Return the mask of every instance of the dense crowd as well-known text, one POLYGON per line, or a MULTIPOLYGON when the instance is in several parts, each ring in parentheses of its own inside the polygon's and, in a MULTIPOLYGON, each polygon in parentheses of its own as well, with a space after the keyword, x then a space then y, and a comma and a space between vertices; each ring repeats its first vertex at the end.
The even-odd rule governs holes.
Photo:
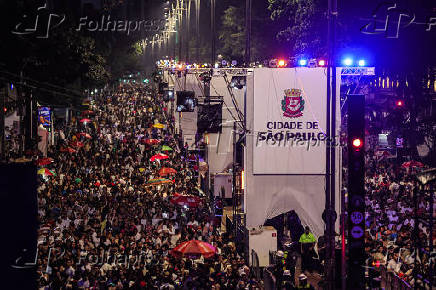
POLYGON ((366 217, 367 229, 365 239, 365 245, 368 256, 368 265, 376 268, 383 267, 411 285, 422 286, 430 281, 431 268, 435 274, 435 252, 430 253, 430 241, 436 246, 436 231, 430 238, 429 218, 428 214, 432 212, 428 193, 420 192, 418 181, 414 175, 421 168, 405 167, 395 159, 380 159, 369 151, 367 155, 367 170, 365 179, 367 216, 366 217), (421 219, 415 219, 415 208, 417 212, 417 216, 421 219), (414 194, 418 194, 415 201, 414 194))
POLYGON ((201 197, 204 202, 192 208, 171 203, 170 200, 175 193, 180 194, 200 195, 195 171, 178 137, 173 134, 171 117, 167 116, 163 100, 149 88, 138 86, 124 86, 111 93, 102 94, 94 99, 88 122, 80 122, 80 118, 76 119, 72 128, 59 131, 59 141, 56 147, 52 147, 47 155, 55 161, 45 167, 53 172, 54 176, 42 176, 38 192, 39 211, 38 272, 40 289, 247 289, 261 289, 261 285, 256 281, 228 236, 220 231, 220 222, 216 222, 209 209, 206 195, 201 197), (188 257, 173 257, 171 250, 179 244, 193 239, 207 242, 216 247, 217 253, 208 259, 202 256, 188 257), (148 181, 160 178, 159 171, 162 167, 173 168, 178 172, 167 178, 173 181, 167 184, 149 186, 148 181), (174 150, 167 152, 169 159, 151 162, 150 158, 161 151, 163 145, 170 146, 174 150), (158 145, 148 144, 143 141, 152 138, 160 141, 158 145), (153 128, 156 123, 165 124, 164 128, 153 128))

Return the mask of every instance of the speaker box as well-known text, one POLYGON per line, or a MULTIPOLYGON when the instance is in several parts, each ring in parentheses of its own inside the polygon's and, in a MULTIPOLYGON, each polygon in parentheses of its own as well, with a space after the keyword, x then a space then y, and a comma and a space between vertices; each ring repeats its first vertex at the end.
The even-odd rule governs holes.
POLYGON ((208 133, 221 133, 222 129, 222 104, 215 104, 211 105, 207 105, 199 106, 198 110, 197 127, 197 133, 200 134, 207 132, 208 133))

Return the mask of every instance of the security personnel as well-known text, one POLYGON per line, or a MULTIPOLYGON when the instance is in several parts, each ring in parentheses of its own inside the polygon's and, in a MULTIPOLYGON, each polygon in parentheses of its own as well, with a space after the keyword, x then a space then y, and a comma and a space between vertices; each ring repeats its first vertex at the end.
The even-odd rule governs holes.
POLYGON ((274 275, 276 279, 276 281, 277 289, 281 289, 282 285, 285 262, 284 257, 284 252, 279 250, 276 254, 276 262, 274 271, 274 275))
POLYGON ((304 274, 300 274, 299 277, 299 282, 297 288, 298 289, 306 289, 315 290, 315 289, 307 280, 307 276, 304 274))
POLYGON ((315 255, 314 251, 314 247, 316 242, 314 235, 310 232, 310 228, 306 225, 305 230, 305 231, 301 236, 299 240, 300 244, 301 244, 302 260, 301 270, 304 274, 305 269, 306 270, 310 271, 309 272, 313 271, 312 259, 315 255))

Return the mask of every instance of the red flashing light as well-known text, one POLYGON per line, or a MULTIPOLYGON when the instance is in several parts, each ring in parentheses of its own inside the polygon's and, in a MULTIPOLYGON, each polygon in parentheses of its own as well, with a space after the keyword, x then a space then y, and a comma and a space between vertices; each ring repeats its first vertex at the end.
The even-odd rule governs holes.
POLYGON ((354 140, 353 138, 352 144, 354 148, 358 149, 362 147, 363 145, 363 143, 361 139, 359 138, 355 138, 354 140))
POLYGON ((4 112, 7 112, 7 108, 5 106, 4 108, 4 112))
POLYGON ((285 60, 279 60, 278 63, 278 67, 284 67, 286 64, 285 60))
POLYGON ((402 100, 398 100, 396 103, 397 108, 398 107, 402 107, 404 104, 402 100))
POLYGON ((326 65, 326 61, 324 60, 319 60, 318 62, 318 66, 322 67, 326 65))

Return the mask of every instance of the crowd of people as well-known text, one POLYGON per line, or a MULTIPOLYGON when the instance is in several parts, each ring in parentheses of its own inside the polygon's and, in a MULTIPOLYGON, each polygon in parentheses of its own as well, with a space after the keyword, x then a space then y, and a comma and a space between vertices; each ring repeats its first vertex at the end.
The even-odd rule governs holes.
MULTIPOLYGON (((198 188, 198 167, 188 155, 186 146, 174 131, 174 121, 162 97, 149 87, 138 85, 124 85, 114 90, 95 95, 89 108, 74 117, 67 127, 57 128, 57 144, 48 148, 48 157, 54 161, 44 166, 49 172, 40 175, 38 191, 39 222, 37 271, 40 289, 261 289, 263 285, 255 277, 236 248, 231 236, 222 232, 220 222, 215 219, 206 196, 198 188), (190 240, 204 241, 216 247, 216 254, 209 258, 201 256, 175 256, 172 251, 177 245, 190 240), (203 201, 196 207, 180 206, 169 201, 176 195, 195 195, 203 201), (158 180, 162 177, 159 172, 164 167, 176 170, 165 178, 170 181, 164 184, 150 184, 150 180, 158 180), (168 159, 151 161, 151 157, 162 152, 168 155, 168 159), (162 151, 164 146, 171 151, 162 151)), ((435 213, 436 203, 432 212, 428 193, 422 193, 415 199, 419 187, 414 166, 406 168, 395 158, 382 158, 370 150, 366 155, 365 189, 366 195, 366 217, 365 248, 368 268, 378 270, 382 267, 410 285, 425 288, 436 273, 436 229, 431 238, 429 224, 425 221, 429 213, 435 213), (432 253, 430 243, 434 245, 432 253)), ((301 275, 295 278, 296 257, 280 251, 278 256, 284 265, 279 264, 274 274, 284 289, 294 289, 296 279, 300 288, 312 288, 304 273, 323 270, 311 262, 314 255, 323 261, 323 242, 318 244, 308 228, 298 233, 301 259, 301 275)), ((11 133, 10 157, 18 156, 20 141, 17 136, 11 133)))
POLYGON ((95 97, 85 116, 75 118, 70 130, 60 130, 57 145, 49 149, 48 155, 54 162, 45 166, 54 176, 41 175, 38 191, 39 214, 38 267, 39 289, 261 289, 262 285, 256 280, 228 235, 221 233, 220 223, 216 221, 208 205, 207 196, 200 196, 195 168, 187 155, 186 150, 173 131, 172 117, 166 113, 164 101, 150 87, 128 85, 119 87, 116 91, 103 93, 95 97), (176 256, 171 252, 179 243, 198 239, 216 247, 216 254, 209 258, 201 256, 176 256), (171 199, 175 194, 199 196, 204 202, 193 208, 171 203, 171 199), (150 185, 150 180, 159 179, 159 170, 163 167, 175 169, 176 173, 166 177, 171 183, 150 185), (163 152, 170 158, 151 162, 151 156, 163 152), (173 151, 162 152, 162 146, 169 146, 173 151), (143 142, 150 139, 157 140, 156 144, 143 142), (163 124, 162 128, 154 124, 163 124))
MULTIPOLYGON (((431 273, 435 274, 436 251, 430 251, 430 242, 436 247, 436 232, 433 230, 433 237, 430 237, 429 213, 436 212, 430 209, 431 204, 428 193, 420 191, 418 181, 414 175, 419 168, 412 166, 407 167, 400 163, 394 158, 390 159, 380 158, 370 152, 367 155, 367 170, 365 179, 366 201, 366 222, 367 229, 365 237, 365 245, 368 256, 368 265, 376 268, 385 267, 387 271, 391 272, 412 286, 424 287, 435 277, 430 277, 431 273), (419 219, 415 219, 415 210, 419 219)), ((424 166, 417 162, 418 166, 424 166)))

